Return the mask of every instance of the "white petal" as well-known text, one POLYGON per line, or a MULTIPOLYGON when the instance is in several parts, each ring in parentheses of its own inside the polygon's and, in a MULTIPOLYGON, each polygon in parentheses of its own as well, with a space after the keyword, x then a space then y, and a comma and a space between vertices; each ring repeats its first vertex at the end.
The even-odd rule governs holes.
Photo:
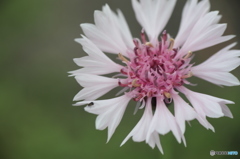
POLYGON ((240 85, 240 83, 238 79, 233 75, 231 73, 225 72, 217 72, 213 70, 210 70, 206 72, 207 71, 200 71, 194 70, 194 75, 205 80, 217 85, 218 85, 222 86, 220 85, 231 86, 240 85))
POLYGON ((126 96, 128 95, 124 95, 116 98, 106 100, 86 101, 76 103, 75 106, 82 105, 88 103, 93 102, 93 104, 94 105, 85 107, 85 111, 89 112, 90 113, 97 114, 98 116, 96 120, 96 129, 102 130, 108 127, 108 137, 107 142, 108 142, 115 131, 120 122, 122 118, 128 103, 131 99, 131 97, 126 96))
POLYGON ((172 98, 173 96, 174 103, 174 107, 175 117, 178 124, 183 134, 184 134, 185 130, 185 121, 187 121, 195 119, 197 116, 197 115, 193 108, 187 103, 178 95, 173 95, 172 98))
POLYGON ((83 48, 84 51, 91 57, 97 60, 102 61, 107 61, 112 62, 97 46, 91 41, 89 39, 82 35, 82 38, 75 39, 75 41, 81 44, 83 48))
POLYGON ((198 114, 197 119, 201 125, 202 125, 207 129, 209 129, 213 131, 214 133, 215 131, 215 130, 213 126, 207 121, 206 116, 202 115, 203 114, 198 114))
POLYGON ((75 39, 75 41, 76 41, 82 45, 83 49, 89 56, 87 56, 80 58, 75 58, 74 61, 78 66, 84 67, 84 68, 77 70, 68 72, 72 74, 72 75, 69 76, 75 76, 79 74, 85 73, 86 74, 93 74, 98 75, 107 74, 115 72, 120 72, 120 71, 122 67, 121 65, 117 64, 107 57, 93 42, 86 38, 87 37, 81 36, 84 38, 75 39))
POLYGON ((163 149, 160 142, 160 137, 158 133, 157 132, 153 132, 150 137, 148 143, 152 148, 154 148, 156 144, 158 148, 161 153, 164 154, 163 149))
POLYGON ((110 53, 114 53, 116 54, 121 53, 126 56, 128 56, 128 52, 130 48, 132 51, 134 46, 132 41, 132 37, 125 19, 123 15, 119 10, 118 12, 118 16, 112 11, 108 5, 103 6, 103 11, 95 11, 94 13, 94 17, 95 25, 91 24, 81 24, 81 28, 82 28, 85 35, 91 40, 103 51, 110 53))
POLYGON ((149 141, 150 137, 151 134, 155 131, 156 131, 160 134, 164 135, 166 134, 171 130, 179 143, 181 142, 181 137, 184 141, 185 144, 185 140, 177 123, 174 117, 168 109, 164 103, 161 99, 157 99, 157 105, 156 110, 155 112, 152 120, 150 126, 147 136, 147 141, 149 141))
POLYGON ((220 105, 217 99, 221 99, 220 98, 216 98, 212 96, 204 94, 191 91, 188 89, 184 87, 181 87, 181 89, 178 89, 183 93, 184 93, 189 100, 191 102, 197 113, 202 114, 209 117, 216 118, 224 116, 224 115, 222 112, 221 106, 220 105))
MULTIPOLYGON (((152 111, 151 98, 149 98, 145 107, 145 109, 144 113, 142 117, 135 127, 133 129, 123 141, 120 146, 121 146, 126 143, 127 140, 132 137, 134 142, 141 142, 145 140, 146 140, 148 129, 152 119, 153 115, 152 116, 152 111)), ((146 141, 146 143, 147 143, 153 148, 154 148, 156 144, 157 146, 161 152, 162 154, 163 152, 160 141, 159 136, 157 132, 153 132, 150 137, 149 141, 148 142, 146 141)))
POLYGON ((230 110, 225 104, 221 104, 222 112, 223 110, 224 115, 230 118, 233 118, 233 116, 230 110))
POLYGON ((210 6, 209 0, 203 0, 198 3, 197 0, 190 0, 192 1, 187 1, 183 10, 182 17, 181 21, 180 28, 176 37, 174 47, 180 47, 185 41, 188 37, 189 35, 189 31, 192 30, 197 21, 204 15, 208 12, 209 12, 210 6))
POLYGON ((147 105, 146 105, 144 113, 142 117, 135 127, 133 129, 123 141, 121 144, 121 147, 129 138, 133 137, 133 140, 136 142, 140 142, 145 140, 146 138, 147 133, 149 125, 150 121, 151 123, 152 117, 152 109, 150 104, 149 106, 149 102, 151 99, 152 98, 148 99, 147 105))
POLYGON ((197 119, 198 119, 201 124, 208 129, 209 128, 213 130, 214 132, 214 129, 210 123, 206 120, 206 116, 214 118, 218 118, 224 116, 222 108, 223 103, 224 104, 233 104, 233 102, 231 101, 219 98, 204 94, 191 91, 188 89, 182 86, 180 87, 176 88, 186 96, 193 106, 198 115, 197 119))
POLYGON ((139 2, 136 0, 132 0, 132 5, 135 12, 135 14, 136 18, 146 32, 149 38, 149 42, 150 41, 153 43, 155 43, 160 33, 164 28, 168 21, 171 15, 176 2, 176 0, 140 0, 140 2, 139 2))
POLYGON ((122 67, 119 65, 112 65, 114 66, 105 64, 103 65, 96 65, 98 64, 94 65, 96 66, 86 67, 76 70, 67 72, 71 74, 71 75, 68 76, 75 76, 83 74, 87 74, 102 75, 116 72, 120 72, 120 71, 122 67))
POLYGON ((75 96, 73 100, 75 101, 82 100, 94 100, 100 97, 108 92, 114 88, 118 86, 118 79, 109 78, 101 76, 86 74, 82 74, 75 77, 77 81, 81 86, 85 87, 75 96))
POLYGON ((110 78, 102 76, 93 75, 89 74, 82 74, 80 75, 75 77, 77 81, 81 86, 85 87, 89 87, 97 85, 105 84, 109 84, 112 85, 118 83, 118 79, 110 78))
POLYGON ((114 54, 121 52, 118 47, 118 50, 117 48, 118 46, 116 42, 115 42, 107 35, 103 32, 98 29, 95 25, 91 24, 90 24, 85 23, 80 25, 85 35, 99 47, 102 51, 110 53, 116 53, 114 54))
POLYGON ((229 45, 225 47, 219 51, 215 54, 213 55, 208 59, 203 63, 206 64, 204 63, 220 62, 220 61, 223 62, 227 60, 230 60, 236 58, 240 56, 240 51, 238 50, 229 50, 232 48, 237 45, 236 41, 235 43, 229 45))
POLYGON ((240 58, 238 58, 240 55, 240 50, 228 50, 230 49, 236 45, 236 43, 234 43, 224 48, 209 58, 209 59, 202 63, 196 66, 192 67, 192 71, 194 75, 198 77, 208 81, 215 84, 220 85, 231 86, 240 84, 239 80, 228 71, 231 71, 240 65, 240 58))
POLYGON ((190 42, 185 45, 188 50, 195 51, 197 51, 223 42, 229 40, 235 36, 222 36, 225 30, 227 25, 225 24, 215 24, 217 25, 210 26, 207 31, 204 32, 200 35, 196 36, 194 40, 190 42))
POLYGON ((128 48, 133 49, 134 47, 133 38, 128 26, 128 25, 122 12, 120 12, 122 11, 118 9, 117 11, 118 15, 118 17, 116 16, 118 18, 115 18, 117 21, 119 29, 121 32, 122 37, 125 43, 128 47, 128 48))
POLYGON ((73 59, 76 64, 81 67, 85 67, 80 69, 73 71, 68 72, 72 74, 72 75, 69 76, 75 76, 81 74, 91 74, 100 75, 112 73, 116 72, 120 72, 120 71, 123 67, 120 65, 113 62, 103 62, 95 59, 89 56, 85 56, 80 58, 75 58, 73 59))
POLYGON ((103 62, 99 61, 101 60, 96 60, 95 58, 88 56, 83 56, 85 57, 78 58, 74 58, 73 60, 78 66, 83 67, 90 67, 88 66, 93 67, 97 65, 103 65, 103 62))
POLYGON ((231 39, 235 36, 231 35, 227 36, 222 36, 226 28, 226 24, 217 24, 220 18, 219 14, 218 16, 218 11, 213 11, 206 14, 197 21, 192 30, 190 30, 189 35, 186 41, 183 45, 178 54, 177 57, 182 56, 190 51, 196 51, 215 45, 231 39))

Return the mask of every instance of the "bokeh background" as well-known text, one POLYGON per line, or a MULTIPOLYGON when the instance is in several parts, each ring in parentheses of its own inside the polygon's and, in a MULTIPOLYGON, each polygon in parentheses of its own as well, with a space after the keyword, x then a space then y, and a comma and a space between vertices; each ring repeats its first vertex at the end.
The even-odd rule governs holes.
MULTIPOLYGON (((222 88, 194 78, 191 81, 199 85, 190 89, 234 101, 235 105, 229 105, 235 119, 225 117, 218 119, 209 119, 215 128, 216 133, 207 130, 196 121, 191 122, 192 127, 187 125, 185 136, 187 141, 187 148, 182 144, 178 144, 172 133, 160 137, 165 154, 161 155, 157 148, 153 150, 144 143, 134 143, 131 139, 120 148, 120 143, 135 125, 142 115, 142 111, 138 111, 137 115, 133 115, 135 103, 131 102, 128 107, 122 121, 108 144, 106 144, 107 136, 107 130, 101 131, 95 130, 95 115, 86 113, 82 107, 73 107, 73 97, 81 88, 73 78, 68 77, 67 72, 79 68, 73 63, 72 58, 84 56, 81 46, 72 40, 78 38, 82 32, 78 24, 88 22, 93 24, 93 11, 101 8, 107 2, 115 11, 118 7, 123 11, 134 37, 138 37, 141 29, 136 20, 129 0, 30 0, 0 0, 0 7, 0 106, 0 159, 93 159, 97 158, 112 159, 132 158, 145 159, 159 158, 166 159, 176 158, 180 159, 193 158, 198 159, 212 158, 209 154, 210 150, 221 151, 228 151, 232 150, 240 152, 240 115, 240 87, 228 87, 222 88)), ((219 10, 223 17, 221 22, 229 24, 225 34, 234 34, 238 36, 230 41, 196 53, 195 60, 199 63, 223 47, 233 42, 240 41, 240 31, 239 10, 240 4, 238 0, 211 0, 211 10, 219 10)), ((176 6, 171 19, 166 28, 169 33, 174 37, 178 29, 182 10, 185 0, 179 0, 176 6)), ((103 100, 109 98, 119 90, 113 90, 113 92, 102 97, 103 100)), ((238 158, 239 156, 213 156, 217 158, 238 158)), ((239 68, 232 72, 240 79, 239 68)), ((235 48, 240 49, 239 43, 235 48)))

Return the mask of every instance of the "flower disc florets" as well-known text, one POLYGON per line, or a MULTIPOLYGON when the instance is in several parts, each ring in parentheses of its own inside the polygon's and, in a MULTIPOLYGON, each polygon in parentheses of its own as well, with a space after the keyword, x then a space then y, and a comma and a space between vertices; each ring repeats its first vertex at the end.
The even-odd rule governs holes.
POLYGON ((123 87, 129 87, 131 91, 129 93, 135 101, 141 101, 145 97, 162 97, 162 99, 170 99, 175 87, 180 86, 184 84, 188 84, 187 78, 192 76, 191 69, 192 65, 190 63, 191 58, 188 58, 192 55, 190 51, 185 57, 177 58, 176 56, 178 52, 178 48, 173 48, 174 44, 174 40, 167 38, 166 30, 164 31, 161 38, 161 41, 154 46, 149 42, 146 42, 145 37, 142 31, 142 42, 138 39, 134 39, 135 48, 134 49, 134 53, 130 58, 130 62, 119 53, 119 57, 127 66, 122 69, 120 72, 128 77, 119 81, 119 85, 123 87))

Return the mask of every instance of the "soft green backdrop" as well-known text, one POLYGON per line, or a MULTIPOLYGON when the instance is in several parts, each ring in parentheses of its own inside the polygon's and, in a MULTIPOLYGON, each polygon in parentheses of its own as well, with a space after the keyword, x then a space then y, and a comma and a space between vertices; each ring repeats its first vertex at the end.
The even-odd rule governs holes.
MULTIPOLYGON (((93 22, 93 11, 107 3, 114 9, 119 8, 123 11, 135 38, 139 35, 141 29, 134 17, 130 1, 125 0, 29 0, 1 0, 0 5, 0 89, 0 159, 93 159, 97 158, 112 159, 153 159, 158 158, 167 159, 176 158, 183 159, 192 158, 199 159, 212 158, 209 154, 210 150, 222 151, 233 150, 240 152, 240 123, 240 98, 240 87, 228 87, 222 88, 197 79, 191 80, 199 85, 190 89, 234 101, 236 105, 229 105, 235 119, 230 119, 226 117, 218 119, 209 119, 215 128, 216 133, 206 130, 196 121, 191 122, 192 127, 188 126, 185 135, 187 142, 187 148, 182 144, 178 144, 176 140, 171 133, 160 137, 166 155, 161 155, 157 149, 152 150, 146 143, 135 143, 130 140, 121 148, 119 146, 121 142, 134 126, 143 114, 140 110, 137 115, 133 116, 135 102, 131 102, 122 121, 109 143, 105 145, 107 137, 107 130, 101 131, 95 130, 94 124, 96 116, 85 112, 82 107, 72 107, 72 98, 81 88, 73 78, 68 77, 67 72, 79 68, 72 62, 73 58, 85 55, 79 44, 75 43, 72 39, 80 37, 81 31, 79 24, 86 22, 93 22)), ((224 0, 212 1, 212 10, 219 10, 223 17, 221 22, 228 23, 226 34, 238 34, 234 40, 200 52, 195 56, 195 60, 202 61, 223 47, 235 41, 240 41, 239 5, 237 0, 228 1, 224 0)), ((185 0, 179 0, 170 22, 166 28, 175 37, 178 28, 182 9, 185 0)), ((235 156, 213 156, 217 158, 239 158, 235 156)), ((239 78, 239 68, 232 72, 239 78)), ((104 98, 111 98, 112 94, 107 94, 104 98)), ((240 49, 240 44, 236 48, 240 49)), ((118 92, 114 89, 113 93, 118 92)))

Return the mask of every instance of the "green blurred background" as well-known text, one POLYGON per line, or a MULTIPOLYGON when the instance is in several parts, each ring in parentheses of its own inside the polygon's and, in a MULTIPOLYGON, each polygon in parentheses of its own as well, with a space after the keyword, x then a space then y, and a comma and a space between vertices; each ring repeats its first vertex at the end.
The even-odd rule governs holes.
MULTIPOLYGON (((191 87, 192 90, 235 101, 236 105, 229 105, 235 119, 225 117, 218 119, 209 119, 215 128, 216 133, 207 130, 196 121, 191 121, 192 127, 187 125, 185 136, 187 141, 187 148, 182 144, 178 144, 172 133, 160 137, 165 154, 161 155, 157 149, 152 150, 146 143, 135 143, 130 140, 121 148, 118 146, 135 125, 142 115, 142 110, 133 116, 135 103, 131 102, 119 127, 108 144, 106 144, 107 130, 101 131, 95 130, 95 116, 84 111, 82 107, 72 107, 72 98, 81 88, 73 78, 68 77, 67 72, 79 68, 73 63, 72 58, 84 56, 81 46, 72 40, 78 38, 82 32, 79 26, 80 23, 93 22, 93 11, 99 9, 107 2, 113 10, 120 8, 124 13, 134 37, 138 37, 141 29, 136 20, 129 0, 44 0, 0 0, 0 51, 1 55, 0 62, 0 69, 1 73, 0 84, 0 159, 91 159, 100 158, 109 159, 136 158, 140 159, 159 158, 166 159, 177 158, 181 159, 193 158, 198 159, 212 158, 209 154, 210 150, 223 151, 233 150, 240 152, 240 118, 239 114, 240 110, 240 87, 228 87, 222 88, 197 79, 192 79, 192 82, 197 83, 198 87, 191 87)), ((219 10, 223 17, 221 21, 229 24, 225 34, 237 34, 237 37, 230 41, 212 48, 201 51, 194 57, 198 64, 223 47, 235 41, 240 41, 239 0, 211 0, 212 10, 219 10)), ((179 0, 172 17, 166 28, 168 32, 175 36, 178 28, 182 10, 185 0, 179 0)), ((214 158, 239 158, 235 156, 214 156, 214 158)), ((239 68, 232 72, 239 78, 240 74, 239 68)), ((106 94, 102 99, 112 98, 112 94, 106 94)), ((111 93, 117 93, 117 89, 111 93)), ((236 48, 240 49, 240 44, 236 48)))

